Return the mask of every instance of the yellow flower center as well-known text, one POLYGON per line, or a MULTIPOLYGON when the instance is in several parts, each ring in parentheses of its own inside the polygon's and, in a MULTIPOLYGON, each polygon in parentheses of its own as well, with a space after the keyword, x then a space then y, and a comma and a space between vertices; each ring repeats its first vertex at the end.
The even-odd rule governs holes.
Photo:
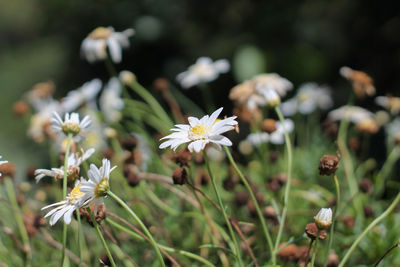
POLYGON ((81 184, 79 184, 79 185, 72 189, 72 190, 68 196, 67 197, 67 201, 71 204, 72 204, 81 198, 84 194, 84 193, 80 191, 81 184))
POLYGON ((107 39, 111 34, 112 33, 110 29, 103 27, 98 27, 89 34, 89 38, 97 40, 100 39, 107 39))
POLYGON ((189 131, 189 138, 193 140, 203 139, 206 138, 208 133, 210 129, 208 126, 202 125, 198 125, 194 127, 192 127, 189 131))
POLYGON ((206 64, 197 64, 193 66, 191 70, 198 75, 200 75, 201 76, 206 74, 210 72, 210 66, 206 64))
POLYGON ((65 122, 67 123, 63 123, 63 125, 61 127, 63 132, 67 135, 70 133, 74 136, 80 133, 80 128, 79 124, 72 122, 65 122))
POLYGON ((94 191, 94 195, 97 199, 98 198, 106 196, 107 192, 110 188, 109 184, 108 177, 103 177, 96 187, 94 191))
POLYGON ((307 101, 309 99, 309 95, 306 93, 300 93, 298 97, 298 100, 301 102, 307 101))

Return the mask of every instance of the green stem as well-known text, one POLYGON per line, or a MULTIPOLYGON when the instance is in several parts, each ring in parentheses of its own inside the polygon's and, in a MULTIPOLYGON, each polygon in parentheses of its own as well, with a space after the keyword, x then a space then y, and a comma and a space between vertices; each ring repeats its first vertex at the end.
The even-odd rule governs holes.
POLYGON ((96 230, 96 232, 104 248, 112 266, 115 267, 116 265, 110 251, 102 234, 99 226, 90 208, 87 208, 87 210, 90 216, 91 220, 92 221, 94 226, 96 230))
POLYGON ((24 245, 24 252, 26 255, 26 264, 27 266, 31 266, 31 262, 32 258, 31 249, 29 241, 29 237, 24 224, 18 204, 12 180, 8 177, 5 177, 4 181, 6 189, 13 211, 14 216, 17 223, 18 228, 24 245))
POLYGON ((378 217, 372 222, 367 227, 355 241, 347 252, 342 260, 339 265, 339 267, 343 267, 349 258, 351 254, 366 234, 381 221, 392 211, 400 200, 400 193, 398 193, 396 197, 389 207, 378 217))
POLYGON ((330 232, 329 239, 328 248, 327 252, 326 259, 324 266, 327 266, 329 254, 333 243, 334 235, 334 230, 337 213, 340 203, 340 188, 338 179, 336 174, 334 174, 334 179, 336 190, 336 205, 333 212, 332 220, 332 224, 330 228, 330 232))
POLYGON ((117 73, 116 69, 112 61, 111 60, 109 55, 108 54, 105 60, 105 65, 108 72, 110 76, 115 77, 119 76, 117 74, 117 73))
POLYGON ((375 195, 380 196, 383 192, 385 181, 385 180, 390 173, 393 170, 393 166, 399 158, 400 156, 400 146, 396 145, 392 150, 387 158, 378 175, 377 180, 376 192, 375 195))
MULTIPOLYGON (((182 250, 176 249, 166 246, 157 243, 157 246, 165 251, 170 252, 174 252, 200 262, 206 265, 206 266, 215 267, 215 265, 200 256, 190 252, 182 250)), ((121 230, 130 235, 135 239, 139 241, 145 241, 145 238, 144 238, 138 234, 131 230, 108 218, 106 218, 106 222, 118 229, 121 230)))
POLYGON ((239 266, 243 266, 243 265, 240 253, 240 249, 237 241, 231 224, 225 210, 225 206, 224 206, 220 195, 216 185, 215 180, 210 167, 208 157, 205 150, 203 150, 203 155, 208 172, 216 195, 223 214, 224 219, 229 231, 233 242, 235 246, 235 253, 234 253, 239 262, 239 266))
POLYGON ((140 226, 143 231, 149 239, 149 241, 153 247, 156 253, 158 259, 161 265, 161 266, 165 266, 165 264, 163 258, 159 249, 153 237, 147 228, 140 219, 126 203, 115 194, 111 191, 107 191, 107 195, 108 195, 121 205, 134 219, 140 226))
POLYGON ((163 122, 169 126, 173 126, 173 123, 168 115, 163 108, 147 89, 145 88, 136 81, 135 81, 127 85, 135 92, 146 101, 155 113, 163 122))
POLYGON ((271 237, 260 208, 257 200, 247 180, 244 176, 240 169, 239 169, 230 152, 228 148, 224 147, 229 160, 231 164, 234 168, 238 174, 241 180, 245 186, 248 192, 249 193, 254 204, 260 221, 262 226, 263 231, 268 244, 271 255, 271 256, 274 254, 272 238, 271 237))
POLYGON ((284 118, 278 106, 275 107, 275 112, 276 112, 283 127, 284 131, 285 140, 287 153, 288 155, 288 162, 287 181, 285 190, 283 207, 281 219, 281 223, 280 223, 278 232, 275 244, 275 247, 272 260, 274 265, 276 262, 276 255, 278 252, 278 250, 281 238, 282 233, 285 223, 287 213, 290 189, 291 185, 292 160, 292 151, 291 142, 288 134, 284 126, 284 118))
POLYGON ((374 267, 377 267, 381 261, 385 258, 385 256, 391 252, 391 251, 397 247, 399 247, 399 243, 397 243, 394 245, 385 252, 384 255, 382 255, 374 265, 374 267))
MULTIPOLYGON (((67 193, 67 184, 68 180, 67 176, 68 170, 68 161, 70 150, 71 142, 73 137, 71 133, 69 133, 67 137, 67 144, 65 153, 64 158, 64 165, 63 184, 63 199, 66 199, 67 193)), ((62 246, 63 244, 62 251, 61 264, 63 267, 65 258, 65 253, 67 238, 67 225, 65 222, 63 225, 63 233, 62 246)))
POLYGON ((79 267, 82 266, 82 251, 83 247, 82 240, 83 235, 82 232, 81 219, 79 207, 77 210, 76 208, 76 212, 78 223, 78 240, 79 258, 79 267))
POLYGON ((311 261, 311 267, 314 267, 315 263, 315 259, 317 254, 317 247, 319 239, 320 231, 318 228, 316 238, 315 240, 314 249, 311 261))

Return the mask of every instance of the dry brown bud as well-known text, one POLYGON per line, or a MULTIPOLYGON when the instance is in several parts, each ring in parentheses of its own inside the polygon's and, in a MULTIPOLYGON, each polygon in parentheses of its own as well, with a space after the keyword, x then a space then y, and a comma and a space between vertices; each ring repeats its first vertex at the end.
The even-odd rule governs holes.
POLYGON ((27 102, 23 101, 16 101, 18 102, 14 103, 13 108, 14 114, 20 117, 24 116, 26 114, 30 111, 30 107, 27 102))
POLYGON ((26 176, 29 181, 35 181, 35 172, 37 168, 33 166, 29 166, 26 171, 26 176))
POLYGON ((344 215, 342 218, 342 220, 345 226, 349 228, 350 228, 354 227, 355 223, 355 221, 354 217, 353 217, 349 215, 344 215))
POLYGON ((275 131, 276 129, 276 121, 272 119, 265 119, 262 124, 262 128, 261 126, 262 131, 269 133, 271 133, 275 131))
POLYGON ((132 187, 134 187, 138 185, 140 181, 140 179, 137 174, 137 172, 135 166, 131 164, 127 164, 126 166, 125 164, 123 171, 125 176, 127 180, 129 185, 132 187))
POLYGON ((181 185, 187 183, 187 173, 185 168, 181 167, 181 168, 176 169, 173 173, 172 177, 174 184, 181 185))
POLYGON ((235 187, 237 183, 237 181, 233 178, 230 176, 226 177, 223 181, 223 188, 227 191, 232 191, 235 187))
POLYGON ((320 175, 329 175, 334 174, 339 167, 340 155, 339 157, 334 155, 324 155, 320 160, 319 169, 320 175))
POLYGON ((327 267, 337 267, 339 264, 339 259, 338 254, 337 256, 333 250, 331 250, 328 257, 327 267))
POLYGON ((124 138, 121 142, 121 146, 125 149, 129 151, 131 151, 136 147, 138 143, 138 139, 134 136, 130 135, 128 137, 124 138))
MULTIPOLYGON (((311 239, 315 240, 317 235, 318 229, 317 225, 314 223, 308 223, 305 228, 305 232, 308 236, 311 239)), ((327 234, 326 230, 320 230, 319 234, 319 238, 320 240, 324 240, 326 238, 327 234)))
POLYGON ((277 214, 275 208, 272 206, 267 206, 262 210, 263 216, 267 219, 276 220, 277 218, 277 214))
POLYGON ((375 213, 373 207, 369 205, 366 206, 365 205, 363 209, 365 217, 374 217, 375 215, 375 213))
POLYGON ((189 166, 190 162, 192 158, 192 154, 190 153, 188 149, 183 149, 176 153, 172 154, 171 153, 170 159, 172 160, 180 166, 180 167, 189 166))
POLYGON ((0 173, 2 174, 1 179, 3 180, 5 176, 12 177, 10 178, 15 178, 16 171, 16 167, 13 163, 9 162, 5 163, 0 165, 0 173))
POLYGON ((111 160, 114 154, 114 152, 111 148, 107 147, 108 148, 105 148, 102 152, 103 157, 108 159, 111 160))
MULTIPOLYGON (((98 214, 94 215, 94 211, 95 205, 92 205, 90 208, 92 212, 92 213, 95 217, 96 222, 99 224, 106 218, 106 209, 104 204, 100 204, 98 205, 97 206, 97 213, 98 214)), ((80 208, 80 212, 81 218, 87 219, 86 220, 89 225, 94 226, 89 214, 86 208, 80 208)))
POLYGON ((161 91, 161 92, 169 89, 169 85, 170 85, 168 80, 164 78, 156 78, 158 79, 154 80, 153 85, 155 90, 160 91, 161 91))
MULTIPOLYGON (((298 259, 297 255, 298 251, 298 249, 297 245, 293 244, 291 244, 281 249, 278 253, 278 257, 282 259, 282 260, 291 261, 297 261, 298 259)), ((285 245, 287 243, 283 243, 278 247, 281 247, 285 245)))
POLYGON ((373 185, 371 180, 367 178, 363 178, 359 183, 359 187, 362 192, 368 194, 372 194, 373 190, 373 185))

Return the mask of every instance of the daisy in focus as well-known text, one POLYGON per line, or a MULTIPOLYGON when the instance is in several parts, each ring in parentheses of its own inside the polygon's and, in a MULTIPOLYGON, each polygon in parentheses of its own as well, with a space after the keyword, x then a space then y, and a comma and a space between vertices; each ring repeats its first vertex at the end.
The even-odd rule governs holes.
POLYGON ((73 137, 74 135, 74 141, 78 142, 83 139, 83 137, 82 133, 83 133, 87 130, 91 123, 91 120, 89 116, 85 116, 80 122, 79 114, 77 113, 70 113, 72 114, 66 113, 65 115, 64 122, 58 113, 54 112, 52 117, 51 122, 52 123, 51 128, 57 132, 64 133, 65 135, 72 134, 73 137))
POLYGON ((92 163, 88 172, 88 181, 82 181, 80 191, 85 194, 83 198, 82 206, 86 207, 90 206, 95 205, 94 213, 97 214, 97 206, 100 204, 104 204, 104 198, 107 194, 107 192, 110 188, 109 182, 110 174, 117 166, 111 168, 109 159, 102 159, 102 165, 99 169, 92 163))
POLYGON ((129 48, 130 44, 129 41, 129 37, 133 36, 135 32, 133 29, 128 29, 122 32, 116 32, 113 27, 98 27, 89 34, 83 41, 81 46, 81 50, 82 54, 88 62, 93 63, 97 61, 101 61, 107 59, 107 48, 108 48, 110 55, 111 60, 115 63, 120 63, 122 59, 122 48, 129 48))
MULTIPOLYGON (((0 161, 0 165, 1 165, 9 162, 7 161, 0 161)), ((0 171, 0 173, 0 178, 2 175, 0 171)), ((2 157, 3 156, 0 156, 0 160, 2 157)))
POLYGON ((177 80, 183 88, 187 89, 194 86, 199 84, 204 83, 210 82, 218 78, 219 74, 228 72, 230 68, 230 64, 227 60, 223 59, 213 62, 211 58, 207 57, 201 57, 197 59, 195 64, 190 66, 187 71, 181 73, 177 75, 177 80))
MULTIPOLYGON (((95 151, 96 150, 92 148, 84 152, 82 149, 80 157, 78 153, 73 153, 68 157, 67 170, 67 177, 68 181, 73 181, 78 178, 79 178, 80 165, 90 157, 95 151)), ((37 169, 35 172, 35 179, 37 183, 44 177, 47 176, 52 177, 56 180, 62 179, 64 175, 64 166, 59 167, 61 168, 52 168, 51 170, 43 169, 37 169)))
POLYGON ((160 150, 169 147, 175 151, 178 146, 189 142, 188 148, 190 152, 201 152, 209 142, 215 144, 219 147, 222 145, 231 147, 232 143, 228 138, 221 135, 226 132, 234 129, 237 124, 236 115, 219 121, 218 117, 224 108, 220 108, 209 116, 207 115, 200 119, 193 117, 188 117, 189 124, 178 124, 174 126, 177 127, 170 130, 175 132, 160 139, 161 140, 169 139, 159 146, 160 150))
POLYGON ((72 190, 67 196, 65 200, 43 207, 42 210, 54 207, 53 209, 44 216, 44 218, 51 217, 49 222, 52 227, 62 216, 65 224, 70 224, 71 220, 72 220, 73 212, 77 209, 82 207, 82 202, 81 200, 84 194, 80 189, 82 184, 83 178, 81 180, 76 181, 75 186, 72 190))

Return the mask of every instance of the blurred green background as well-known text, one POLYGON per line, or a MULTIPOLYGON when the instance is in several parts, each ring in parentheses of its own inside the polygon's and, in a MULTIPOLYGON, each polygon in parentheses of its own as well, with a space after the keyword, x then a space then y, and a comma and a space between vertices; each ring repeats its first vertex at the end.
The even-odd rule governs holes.
MULTIPOLYGON (((80 43, 96 26, 113 26, 118 32, 130 27, 136 29, 136 34, 131 40, 131 49, 124 51, 122 63, 117 66, 118 70, 128 69, 134 72, 142 84, 149 86, 155 78, 165 77, 174 82, 176 74, 183 71, 200 56, 209 56, 214 59, 227 58, 232 64, 232 71, 211 84, 220 105, 231 105, 227 97, 230 89, 239 82, 261 72, 276 72, 292 81, 296 87, 303 82, 314 81, 331 85, 337 105, 345 103, 350 86, 338 75, 338 69, 344 65, 363 70, 373 76, 379 94, 398 94, 400 82, 400 26, 399 9, 390 1, 337 0, 333 1, 316 0, 304 1, 254 1, 242 0, 204 1, 162 0, 121 1, 102 0, 92 1, 23 0, 0 0, 0 117, 2 124, 0 132, 0 154, 24 167, 37 164, 44 159, 39 155, 45 155, 43 147, 36 145, 26 137, 26 124, 12 114, 12 104, 36 83, 52 79, 57 85, 56 97, 60 97, 96 76, 106 81, 108 76, 103 63, 89 64, 80 57, 80 43), (220 101, 226 98, 226 104, 220 101)), ((184 92, 193 98, 199 93, 198 88, 184 92)))

